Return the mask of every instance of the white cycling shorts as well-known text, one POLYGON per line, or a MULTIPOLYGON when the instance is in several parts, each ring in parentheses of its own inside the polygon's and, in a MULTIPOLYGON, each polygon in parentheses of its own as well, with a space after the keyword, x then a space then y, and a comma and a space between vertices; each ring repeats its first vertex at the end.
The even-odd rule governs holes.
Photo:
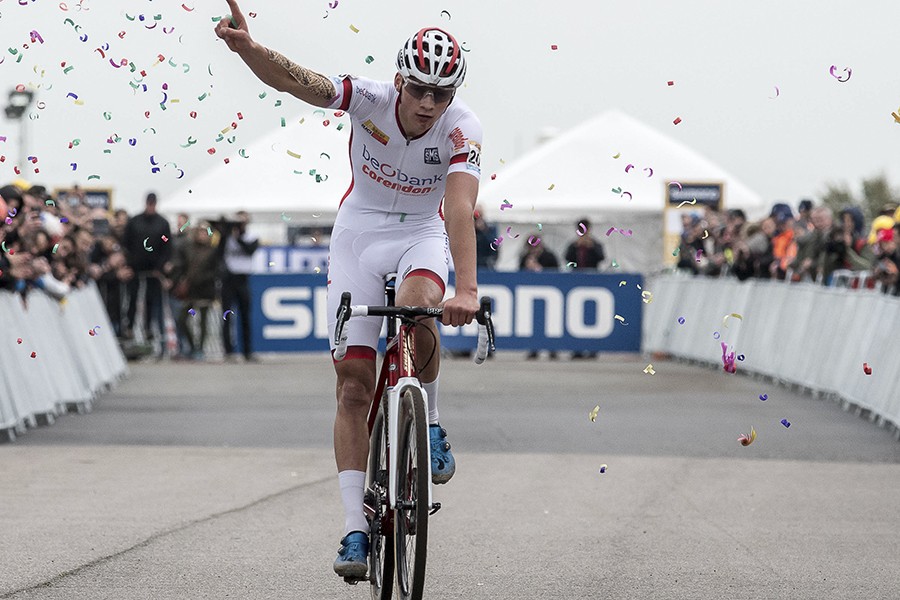
MULTIPOLYGON (((424 223, 383 225, 376 230, 358 231, 335 225, 331 237, 329 253, 327 296, 328 326, 330 348, 334 349, 334 335, 336 316, 342 293, 349 290, 352 305, 385 305, 385 277, 393 272, 397 274, 396 289, 399 290, 404 278, 410 274, 420 271, 425 275, 439 280, 443 289, 446 289, 450 260, 449 243, 442 219, 424 223)), ((348 324, 348 347, 361 346, 377 349, 384 317, 354 317, 348 324)))

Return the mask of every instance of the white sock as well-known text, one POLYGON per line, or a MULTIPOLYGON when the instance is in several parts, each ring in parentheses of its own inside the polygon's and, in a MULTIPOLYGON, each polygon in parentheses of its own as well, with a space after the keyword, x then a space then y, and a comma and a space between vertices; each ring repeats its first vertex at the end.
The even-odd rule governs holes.
POLYGON ((437 400, 439 379, 439 375, 435 380, 429 383, 422 383, 424 389, 428 397, 429 417, 429 425, 439 424, 439 412, 437 406, 437 400))
POLYGON ((346 470, 338 473, 341 492, 345 515, 345 535, 354 531, 360 531, 368 533, 369 529, 368 522, 365 517, 363 508, 366 473, 361 471, 351 470, 346 470))

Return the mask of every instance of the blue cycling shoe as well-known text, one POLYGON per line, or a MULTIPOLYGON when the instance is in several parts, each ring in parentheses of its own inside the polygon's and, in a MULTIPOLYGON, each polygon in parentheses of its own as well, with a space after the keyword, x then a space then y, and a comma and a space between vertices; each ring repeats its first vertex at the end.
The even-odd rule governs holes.
POLYGON ((340 576, 346 578, 365 578, 368 571, 367 561, 369 548, 369 535, 357 530, 346 535, 341 541, 341 545, 333 567, 335 572, 340 576))
POLYGON ((450 451, 451 445, 446 441, 447 431, 438 425, 431 425, 429 429, 431 452, 432 482, 435 484, 442 484, 446 483, 451 479, 455 472, 455 459, 450 451))

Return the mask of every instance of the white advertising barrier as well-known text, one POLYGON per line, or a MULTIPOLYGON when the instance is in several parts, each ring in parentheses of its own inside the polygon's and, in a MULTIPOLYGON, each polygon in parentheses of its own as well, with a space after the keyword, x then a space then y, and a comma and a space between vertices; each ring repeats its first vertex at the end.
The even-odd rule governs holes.
POLYGON ((127 373, 127 364, 117 342, 96 286, 92 283, 80 290, 73 290, 63 302, 58 302, 38 291, 29 293, 25 304, 20 295, 0 291, 0 378, 0 438, 12 440, 30 426, 53 423, 56 416, 69 410, 90 411, 93 398, 127 373))
POLYGON ((645 287, 653 293, 653 302, 645 306, 642 349, 703 362, 723 364, 721 343, 725 343, 729 354, 744 355, 744 360, 735 362, 738 370, 767 376, 779 382, 801 386, 817 393, 835 396, 870 413, 874 419, 900 427, 900 299, 872 291, 822 287, 814 284, 789 284, 775 281, 696 278, 688 275, 673 274, 652 278, 645 287), (864 372, 864 362, 873 370, 870 376, 864 372))

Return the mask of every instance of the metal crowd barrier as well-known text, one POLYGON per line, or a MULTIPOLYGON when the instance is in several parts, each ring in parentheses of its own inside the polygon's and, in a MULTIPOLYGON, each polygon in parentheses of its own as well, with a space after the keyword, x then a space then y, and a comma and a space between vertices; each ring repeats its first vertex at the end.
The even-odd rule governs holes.
POLYGON ((83 289, 72 290, 61 303, 38 291, 31 291, 24 303, 21 295, 0 290, 0 417, 0 441, 13 441, 30 427, 53 424, 58 416, 67 412, 89 413, 95 397, 127 374, 127 366, 95 284, 91 283, 83 289))
POLYGON ((737 369, 840 401, 845 411, 855 407, 856 413, 892 430, 900 440, 900 353, 897 349, 900 338, 900 299, 871 290, 839 288, 800 283, 785 286, 781 281, 714 279, 671 274, 654 277, 644 287, 653 292, 653 302, 645 307, 642 349, 648 353, 660 353, 703 363, 722 364, 722 343, 745 359, 736 363, 737 369))

